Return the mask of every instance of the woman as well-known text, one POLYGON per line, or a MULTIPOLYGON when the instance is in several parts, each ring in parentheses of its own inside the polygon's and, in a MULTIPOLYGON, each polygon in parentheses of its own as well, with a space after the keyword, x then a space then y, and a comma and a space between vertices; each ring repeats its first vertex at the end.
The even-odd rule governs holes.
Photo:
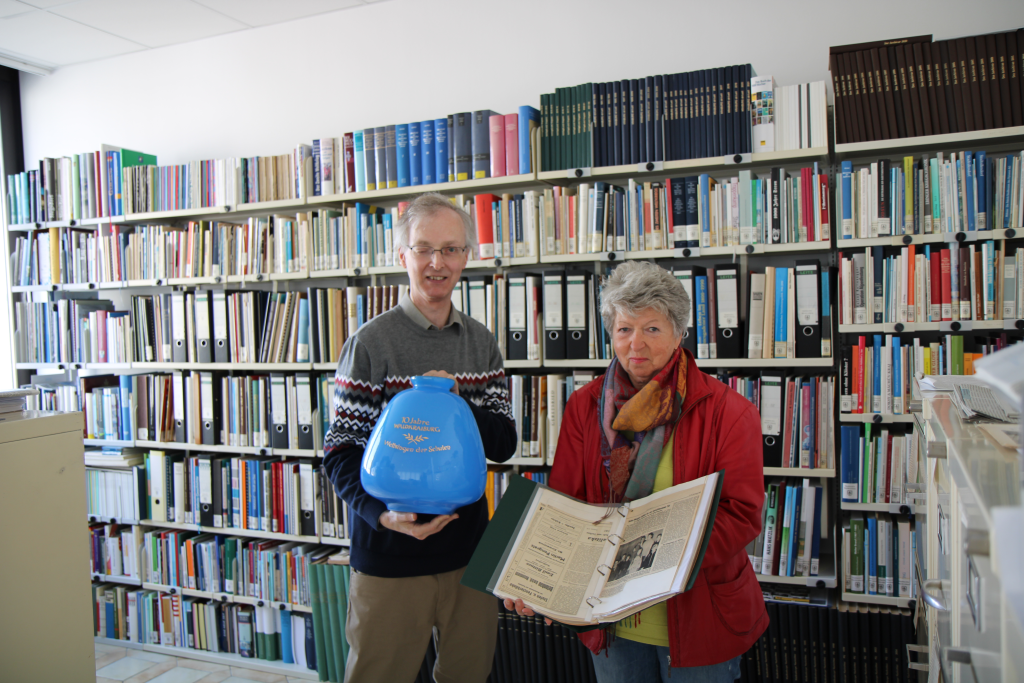
MULTIPOLYGON (((553 488, 590 503, 613 503, 641 498, 665 488, 724 469, 722 493, 708 548, 692 589, 607 628, 582 633, 579 638, 591 650, 599 683, 660 680, 673 683, 733 681, 739 674, 739 659, 767 628, 768 619, 760 589, 744 548, 759 533, 763 492, 760 418, 754 406, 740 395, 698 369, 692 355, 680 347, 691 304, 679 280, 650 262, 624 262, 607 278, 602 295, 601 312, 604 325, 611 335, 615 354, 605 374, 572 394, 566 406, 549 484, 553 488)), ((519 601, 505 600, 506 607, 528 615, 533 613, 519 601)))

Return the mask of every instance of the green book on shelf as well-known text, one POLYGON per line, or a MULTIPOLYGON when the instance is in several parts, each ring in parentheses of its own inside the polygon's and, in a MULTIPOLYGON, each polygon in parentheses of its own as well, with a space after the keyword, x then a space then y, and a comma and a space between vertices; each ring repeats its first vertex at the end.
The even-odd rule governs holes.
POLYGON ((321 589, 326 597, 325 603, 330 627, 328 633, 330 638, 328 648, 333 671, 337 672, 337 678, 333 674, 330 680, 335 681, 341 681, 344 675, 344 666, 340 643, 344 636, 339 618, 337 589, 333 577, 333 570, 329 564, 324 564, 320 566, 321 589))
POLYGON ((330 676, 331 670, 329 663, 334 660, 327 654, 327 644, 323 598, 320 588, 320 565, 311 562, 309 566, 310 596, 314 628, 314 644, 316 655, 317 668, 320 681, 327 681, 330 676))
MULTIPOLYGON (((344 593, 347 601, 349 596, 351 577, 351 567, 345 564, 342 568, 342 573, 344 584, 344 593)), ((342 641, 345 660, 347 664, 347 658, 349 651, 349 645, 346 637, 342 641)), ((345 612, 347 615, 347 606, 345 612)))
POLYGON ((865 521, 862 513, 855 513, 850 519, 850 532, 851 536, 850 549, 850 593, 864 593, 864 572, 865 568, 864 553, 864 537, 865 521))
POLYGON ((339 670, 344 673, 347 662, 348 646, 346 632, 347 600, 347 593, 343 574, 344 566, 339 564, 327 564, 334 582, 337 598, 336 607, 338 615, 339 629, 336 639, 336 658, 339 664, 339 670))
POLYGON ((964 375, 964 361, 963 338, 961 335, 954 334, 950 336, 950 357, 953 375, 964 375))

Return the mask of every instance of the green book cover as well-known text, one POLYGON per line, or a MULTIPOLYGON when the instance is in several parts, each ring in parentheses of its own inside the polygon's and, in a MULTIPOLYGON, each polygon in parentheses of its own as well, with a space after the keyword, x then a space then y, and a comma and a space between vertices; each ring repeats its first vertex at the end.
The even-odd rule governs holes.
POLYGON ((157 166, 157 159, 156 155, 143 153, 122 148, 120 149, 121 167, 124 168, 150 165, 157 166))
POLYGON ((331 676, 332 681, 341 681, 344 676, 344 665, 340 643, 344 636, 342 629, 342 623, 339 619, 337 587, 334 581, 332 568, 328 563, 321 566, 321 587, 326 597, 326 606, 330 628, 330 643, 329 648, 333 669, 337 673, 337 677, 331 676))
MULTIPOLYGON (((342 574, 344 585, 344 593, 347 605, 350 587, 350 566, 344 565, 342 567, 342 574)), ((347 659, 349 651, 349 645, 347 641, 347 636, 342 639, 343 651, 344 659, 347 664, 347 659)), ((347 616, 347 607, 345 613, 347 616)))
POLYGON ((268 645, 267 659, 271 661, 276 661, 281 660, 281 648, 280 644, 281 632, 280 620, 284 613, 281 610, 267 605, 266 609, 267 623, 267 647, 268 645))
POLYGON ((858 513, 853 515, 850 522, 850 532, 851 536, 850 549, 850 562, 851 584, 849 593, 864 593, 864 571, 865 565, 863 553, 864 547, 864 533, 865 523, 863 515, 858 513))
POLYGON ((330 569, 331 577, 334 582, 337 599, 336 604, 338 615, 339 629, 335 639, 339 671, 344 672, 347 662, 348 646, 346 632, 347 610, 347 593, 343 574, 344 566, 336 564, 324 565, 330 569))
POLYGON ((320 589, 320 566, 311 562, 309 568, 310 596, 314 627, 314 643, 319 681, 327 681, 331 672, 327 662, 332 661, 326 651, 325 632, 326 628, 324 624, 325 617, 322 596, 320 589))
POLYGON ((964 375, 964 360, 963 337, 954 333, 950 338, 950 356, 953 375, 964 375))

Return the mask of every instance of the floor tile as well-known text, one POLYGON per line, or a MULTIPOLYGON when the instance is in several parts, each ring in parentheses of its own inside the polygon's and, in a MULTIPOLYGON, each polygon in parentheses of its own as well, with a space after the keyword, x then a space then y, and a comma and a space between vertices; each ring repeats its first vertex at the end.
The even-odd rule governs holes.
POLYGON ((282 675, 247 669, 242 667, 232 666, 231 668, 233 676, 241 678, 244 681, 254 681, 260 683, 286 683, 286 677, 282 675))
POLYGON ((154 662, 127 656, 116 661, 101 668, 96 671, 97 676, 113 679, 119 681, 123 681, 153 666, 154 662))
POLYGON ((127 656, 126 650, 122 649, 121 650, 96 656, 95 665, 96 672, 97 671, 127 656))
POLYGON ((124 683, 148 683, 155 679, 166 672, 176 668, 177 663, 172 656, 169 661, 159 663, 155 663, 152 667, 124 681, 124 683))
POLYGON ((200 679, 195 683, 221 683, 225 680, 231 677, 231 673, 229 669, 226 671, 220 671, 208 673, 204 678, 200 679))
POLYGON ((163 673, 153 679, 148 683, 196 683, 210 672, 178 666, 163 673))
POLYGON ((95 650, 98 658, 102 652, 102 654, 107 654, 115 652, 124 652, 127 648, 97 643, 95 645, 95 650))
POLYGON ((145 651, 139 651, 133 650, 131 656, 156 663, 173 662, 176 664, 176 658, 173 656, 145 651))
POLYGON ((201 660, 178 657, 178 667, 183 667, 210 672, 215 672, 222 671, 226 672, 230 671, 230 666, 201 660))
POLYGON ((120 683, 120 682, 113 679, 97 676, 96 679, 96 683, 120 683))
MULTIPOLYGON (((251 670, 247 671, 238 668, 234 668, 237 674, 223 680, 222 683, 263 683, 266 679, 251 677, 254 675, 261 674, 265 674, 265 672, 259 672, 251 670)), ((286 679, 283 677, 279 677, 281 683, 286 683, 286 679)), ((275 674, 266 674, 272 676, 275 674)))

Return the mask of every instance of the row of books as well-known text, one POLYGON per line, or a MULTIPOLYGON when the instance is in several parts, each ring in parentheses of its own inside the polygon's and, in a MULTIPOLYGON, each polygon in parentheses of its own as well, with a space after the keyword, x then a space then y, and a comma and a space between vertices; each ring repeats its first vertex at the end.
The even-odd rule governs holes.
MULTIPOLYGON (((129 577, 137 579, 141 577, 140 563, 143 559, 141 553, 143 528, 137 525, 112 523, 108 524, 89 524, 90 538, 90 565, 92 573, 106 576, 129 577)), ((87 469, 87 476, 92 472, 87 469)))
POLYGON ((745 547, 755 573, 770 576, 819 576, 822 540, 827 539, 828 531, 827 515, 828 505, 825 490, 822 486, 811 485, 809 479, 787 481, 783 480, 770 482, 766 488, 762 514, 761 533, 745 547))
POLYGON ((904 433, 897 427, 866 425, 841 425, 840 468, 843 503, 901 504, 908 503, 908 485, 915 486, 921 483, 921 476, 919 472, 919 435, 912 433, 904 433))
POLYGON ((751 79, 751 119, 753 142, 752 151, 758 153, 828 147, 828 131, 827 118, 828 110, 827 95, 824 81, 787 86, 777 86, 771 76, 759 76, 751 79))
POLYGON ((207 652, 236 654, 242 657, 294 664, 313 671, 317 668, 314 619, 312 613, 246 604, 221 602, 148 589, 141 590, 118 584, 94 583, 92 589, 95 635, 142 644, 153 644, 207 652))
POLYGON ((842 535, 844 570, 844 591, 848 593, 905 598, 917 598, 917 583, 914 579, 915 575, 916 552, 918 539, 913 516, 854 512, 842 528, 842 535))
MULTIPOLYGON (((592 657, 574 632, 569 628, 555 622, 549 624, 540 616, 525 617, 499 607, 498 614, 498 634, 494 662, 488 681, 495 683, 597 683, 592 657)), ((416 683, 432 683, 436 654, 432 638, 416 683)))
POLYGON ((852 161, 842 161, 841 181, 837 190, 837 202, 842 220, 842 239, 867 238, 887 235, 949 233, 1023 227, 1022 206, 1024 202, 1024 188, 1020 175, 1024 152, 996 157, 983 152, 952 152, 947 159, 941 152, 932 157, 903 156, 902 163, 883 158, 855 170, 852 161))
POLYGON ((547 465, 553 465, 562 417, 566 404, 573 391, 581 388, 595 378, 595 371, 576 371, 570 374, 522 375, 512 375, 508 377, 509 393, 518 434, 515 457, 542 458, 547 465))
POLYGON ((835 97, 837 143, 849 143, 954 133, 1024 125, 1022 114, 1022 91, 1018 72, 1024 56, 1024 29, 933 42, 930 35, 834 47, 830 48, 829 64, 835 97))
POLYGON ((574 168, 623 165, 751 152, 750 121, 750 88, 752 68, 747 64, 603 83, 591 83, 556 89, 553 94, 541 94, 542 172, 574 168))
POLYGON ((1024 250, 1007 253, 1006 241, 987 240, 975 243, 942 245, 907 245, 887 257, 883 247, 873 247, 842 257, 840 273, 840 324, 919 323, 950 321, 1014 320, 1023 316, 1024 308, 1024 250))
POLYGON ((917 643, 915 620, 909 609, 836 601, 834 606, 825 607, 766 601, 769 623, 768 629, 741 659, 741 674, 738 680, 744 683, 782 683, 790 681, 818 681, 824 683, 839 683, 852 681, 906 683, 916 680, 909 668, 907 645, 917 643))
POLYGON ((549 476, 547 471, 522 470, 517 473, 510 469, 498 470, 492 468, 488 469, 485 487, 485 495, 488 507, 488 517, 492 518, 495 510, 500 503, 502 497, 509 485, 512 477, 521 476, 543 485, 547 485, 549 476))
POLYGON ((765 467, 829 469, 834 467, 834 411, 835 379, 830 376, 799 376, 787 377, 767 373, 754 377, 740 375, 720 374, 718 378, 753 403, 760 413, 763 441, 763 463, 765 467))
POLYGON ((39 161, 38 169, 7 175, 8 223, 19 224, 90 219, 123 214, 122 192, 125 172, 134 167, 156 164, 156 156, 108 145, 101 145, 101 150, 57 158, 45 158, 39 161))
POLYGON ((85 470, 86 476, 87 515, 108 519, 136 522, 146 518, 148 511, 141 493, 146 483, 146 472, 143 465, 137 464, 125 467, 102 467, 87 466, 85 470))

